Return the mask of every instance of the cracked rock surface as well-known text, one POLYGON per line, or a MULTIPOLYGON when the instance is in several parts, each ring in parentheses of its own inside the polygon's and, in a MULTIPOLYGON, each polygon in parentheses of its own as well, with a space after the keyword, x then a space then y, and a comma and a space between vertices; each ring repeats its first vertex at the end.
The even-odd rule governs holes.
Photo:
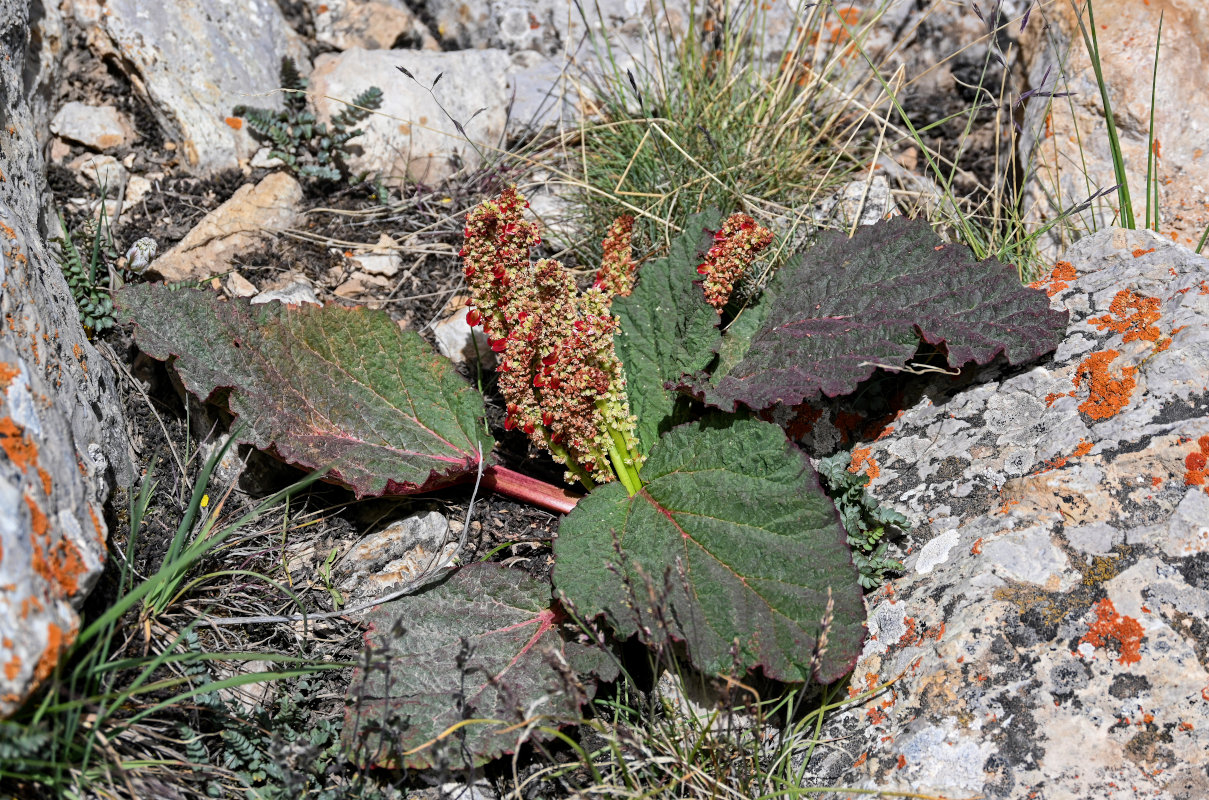
POLYGON ((817 755, 807 772, 817 784, 988 798, 1206 798, 1209 794, 1209 482, 1209 261, 1150 232, 1108 229, 1076 243, 1039 287, 1071 315, 1066 341, 1046 361, 1027 369, 986 368, 966 389, 938 382, 871 447, 871 492, 882 502, 908 515, 914 526, 905 536, 905 573, 868 597, 870 638, 851 679, 850 696, 890 683, 832 722, 823 739, 843 737, 841 747, 817 755))

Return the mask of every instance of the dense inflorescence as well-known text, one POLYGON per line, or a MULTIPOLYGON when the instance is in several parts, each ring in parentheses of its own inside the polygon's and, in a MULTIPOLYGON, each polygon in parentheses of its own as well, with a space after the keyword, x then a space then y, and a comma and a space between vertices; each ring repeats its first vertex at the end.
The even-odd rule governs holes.
POLYGON ((597 273, 594 286, 613 295, 628 296, 632 291, 637 263, 632 258, 632 239, 634 220, 632 216, 624 215, 617 218, 610 227, 602 243, 603 254, 601 266, 597 273))
POLYGON ((506 404, 506 429, 519 428, 568 467, 567 481, 606 482, 618 477, 613 470, 636 476, 639 465, 634 418, 630 415, 622 365, 614 350, 613 337, 619 324, 609 309, 614 287, 628 288, 632 273, 624 224, 614 227, 613 259, 609 261, 607 286, 597 285, 580 294, 562 264, 548 259, 530 261, 530 249, 541 242, 536 226, 521 218, 527 202, 511 187, 496 202, 486 201, 469 214, 465 229, 464 274, 473 292, 466 322, 483 327, 492 350, 499 354, 498 385, 506 404))
POLYGON ((697 272, 705 277, 703 287, 707 302, 720 312, 726 305, 735 287, 752 261, 773 239, 772 232, 756 223, 750 216, 736 212, 728 218, 721 229, 714 234, 714 243, 707 252, 705 260, 698 266, 697 272))

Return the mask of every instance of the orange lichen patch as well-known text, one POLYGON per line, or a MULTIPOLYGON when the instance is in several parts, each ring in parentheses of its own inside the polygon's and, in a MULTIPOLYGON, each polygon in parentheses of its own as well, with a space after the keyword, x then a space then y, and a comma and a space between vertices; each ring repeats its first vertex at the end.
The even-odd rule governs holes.
POLYGON ((1135 249, 1132 253, 1133 257, 1136 258, 1141 257, 1141 256, 1155 251, 1154 247, 1147 249, 1140 249, 1142 248, 1135 249))
POLYGON ((824 23, 829 32, 828 42, 832 44, 839 44, 849 39, 845 24, 849 27, 856 25, 859 21, 861 13, 859 9, 848 6, 836 9, 837 14, 843 22, 830 22, 824 23))
POLYGON ((854 448, 852 451, 852 460, 848 470, 850 473, 857 474, 863 469, 865 474, 872 480, 880 476, 880 468, 872 456, 870 448, 854 448))
POLYGON ((1046 406, 1049 407, 1059 398, 1069 396, 1073 397, 1075 393, 1073 390, 1065 393, 1051 393, 1046 395, 1045 400, 1046 406))
POLYGON ((1188 454, 1185 459, 1185 467, 1184 486, 1202 486, 1206 484, 1206 465, 1209 460, 1209 435, 1198 438, 1198 450, 1188 454))
MULTIPOLYGON (((867 751, 861 754, 852 764, 853 767, 857 767, 862 765, 866 762, 868 755, 867 751)), ((1191 726, 1188 728, 1191 729, 1191 726)))
POLYGON ((1080 444, 1075 449, 1073 453, 1073 457, 1081 457, 1087 454, 1095 446, 1091 443, 1080 439, 1080 444))
POLYGON ((979 555, 982 551, 982 547, 983 537, 979 537, 972 546, 970 550, 971 555, 979 555))
POLYGON ((1079 410, 1095 420, 1101 420, 1109 418, 1120 412, 1128 403, 1136 386, 1135 367, 1123 367, 1120 377, 1114 377, 1109 370, 1109 365, 1121 354, 1115 350, 1107 350, 1091 354, 1080 363, 1074 381, 1076 389, 1082 388, 1085 379, 1088 384, 1089 397, 1078 406, 1079 410))
POLYGON ((907 762, 904 755, 900 754, 897 761, 897 769, 903 769, 907 766, 907 762))
POLYGON ((1161 485, 1163 481, 1159 476, 1152 476, 1151 481, 1153 487, 1157 487, 1161 485))
POLYGON ((881 709, 875 707, 867 710, 866 712, 866 716, 870 724, 875 725, 881 724, 887 721, 888 717, 881 709))
POLYGON ((19 370, 4 362, 0 362, 0 391, 6 391, 14 378, 19 374, 19 370))
POLYGON ((1140 661, 1140 644, 1144 636, 1143 628, 1136 619, 1118 614, 1110 598, 1103 598, 1093 606, 1097 619, 1089 628, 1088 633, 1080 639, 1080 643, 1087 643, 1095 647, 1103 647, 1108 640, 1117 641, 1119 650, 1118 662, 1122 664, 1132 664, 1140 661))
MULTIPOLYGON (((998 509, 998 513, 1007 514, 1011 507, 1020 503, 1019 499, 1012 499, 1004 502, 998 509)), ((979 542, 981 542, 980 538, 979 542)))
POLYGON ((74 638, 74 632, 67 634, 56 624, 52 622, 47 624, 47 645, 34 669, 34 683, 40 683, 52 672, 62 652, 74 638))
POLYGON ((53 483, 51 477, 46 470, 39 466, 36 468, 43 487, 44 492, 48 498, 51 494, 53 483))
POLYGON ((1203 281, 1199 284, 1200 290, 1197 295, 1209 295, 1209 281, 1203 281))
POLYGON ((1069 282, 1077 279, 1077 274, 1072 264, 1065 261, 1059 261, 1049 275, 1029 284, 1029 288, 1046 290, 1047 296, 1051 297, 1069 286, 1069 282))
POLYGON ((11 658, 4 664, 4 672, 6 677, 10 682, 15 681, 19 674, 22 663, 22 659, 18 654, 14 653, 11 658))
POLYGON ((793 408, 795 415, 786 428, 787 433, 791 440, 799 440, 813 429, 815 423, 821 418, 823 411, 807 403, 803 403, 793 408))
POLYGON ((8 416, 0 418, 0 446, 6 453, 11 461, 24 472, 28 473, 29 464, 36 464, 38 453, 37 447, 31 438, 26 435, 22 427, 15 422, 8 416))
POLYGON ((31 514, 31 531, 34 541, 32 556, 32 566, 34 571, 47 582, 54 591, 66 597, 75 595, 79 589, 78 579, 86 570, 78 548, 66 538, 62 538, 52 547, 50 543, 50 532, 47 517, 32 499, 27 496, 25 500, 31 514))
POLYGON ((95 509, 89 503, 88 510, 94 530, 98 544, 103 548, 105 544, 105 531, 99 519, 95 509))
POLYGON ((1153 324, 1160 318, 1159 299, 1135 295, 1129 288, 1118 292, 1110 306, 1108 315, 1091 319, 1090 323, 1102 330, 1106 329, 1123 335, 1123 342, 1127 343, 1139 339, 1152 342, 1157 341, 1160 335, 1159 328, 1153 324))
POLYGON ((243 121, 241 118, 228 116, 224 120, 225 123, 234 130, 241 130, 243 126, 243 121))

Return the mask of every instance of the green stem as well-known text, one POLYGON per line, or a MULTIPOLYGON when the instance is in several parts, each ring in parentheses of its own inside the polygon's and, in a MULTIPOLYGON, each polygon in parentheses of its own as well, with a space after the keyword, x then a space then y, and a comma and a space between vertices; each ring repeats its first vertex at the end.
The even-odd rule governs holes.
POLYGON ((626 472, 634 489, 630 494, 634 494, 643 487, 638 473, 637 460, 628 447, 624 436, 614 428, 609 427, 609 434, 617 450, 623 455, 619 468, 626 472))
POLYGON ((566 449, 559 445, 553 442, 547 436, 546 443, 546 447, 553 453, 563 459, 563 461, 568 470, 577 478, 587 491, 591 491, 595 488, 596 483, 586 471, 572 459, 566 449))
POLYGON ((633 497, 641 487, 635 483, 632 475, 625 463, 625 457, 618 448, 616 443, 611 440, 608 445, 608 454, 619 479, 626 489, 629 495, 633 497))

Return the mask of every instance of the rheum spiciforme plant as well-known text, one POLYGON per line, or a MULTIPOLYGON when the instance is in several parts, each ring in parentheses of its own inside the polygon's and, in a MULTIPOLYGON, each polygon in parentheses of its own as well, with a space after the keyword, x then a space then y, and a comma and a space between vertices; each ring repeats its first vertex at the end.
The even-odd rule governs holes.
POLYGON ((1066 313, 1051 309, 1046 293, 1023 288, 1014 269, 942 241, 923 220, 895 218, 845 234, 827 234, 776 272, 739 315, 729 314, 728 296, 771 235, 748 217, 708 211, 687 218, 665 254, 636 267, 630 242, 633 221, 621 217, 607 231, 601 268, 583 292, 557 261, 530 258, 540 234, 524 217, 524 199, 512 189, 468 214, 462 257, 473 294, 467 319, 485 329, 498 361, 507 428, 522 430, 566 465, 569 480, 589 489, 585 497, 508 469, 495 461, 481 395, 413 331, 404 331, 384 313, 338 307, 259 305, 151 286, 126 286, 119 294, 121 314, 137 322, 136 341, 151 356, 169 358, 189 391, 202 398, 221 395, 248 427, 247 440, 301 466, 320 467, 362 496, 424 492, 468 481, 563 514, 553 543, 551 585, 490 562, 467 565, 371 624, 379 632, 391 631, 402 614, 413 636, 378 636, 400 669, 365 671, 356 720, 390 721, 405 704, 409 718, 429 721, 390 738, 408 767, 477 763, 515 749, 517 726, 528 726, 532 707, 558 718, 574 714, 595 674, 606 681, 615 665, 562 626, 567 617, 602 620, 620 641, 633 637, 661 649, 675 642, 695 667, 714 674, 760 670, 769 680, 831 682, 851 669, 866 636, 861 581, 876 582, 891 562, 882 548, 884 526, 901 522, 857 499, 872 471, 859 482, 842 474, 842 517, 807 455, 774 420, 796 406, 852 412, 844 398, 868 390, 876 370, 907 368, 924 342, 954 365, 1028 362, 1055 348, 1066 331, 1066 313), (439 760, 428 747, 471 716, 476 722, 439 760), (466 675, 498 676, 474 692, 465 692, 466 675), (464 692, 467 704, 452 710, 450 692, 464 692), (386 673, 421 678, 387 684, 386 673))
POLYGON ((483 327, 492 350, 498 353, 498 386, 506 405, 505 428, 519 428, 567 467, 566 480, 581 482, 587 489, 618 478, 632 496, 640 487, 639 473, 643 460, 635 434, 636 418, 630 413, 623 367, 615 352, 614 339, 619 323, 609 310, 615 294, 628 295, 633 283, 634 266, 630 241, 633 219, 624 217, 615 222, 605 240, 605 259, 592 287, 581 293, 561 263, 548 259, 531 262, 529 249, 542 241, 535 226, 521 218, 527 202, 511 187, 495 202, 483 202, 468 217, 465 229, 464 274, 473 291, 466 322, 483 327))

